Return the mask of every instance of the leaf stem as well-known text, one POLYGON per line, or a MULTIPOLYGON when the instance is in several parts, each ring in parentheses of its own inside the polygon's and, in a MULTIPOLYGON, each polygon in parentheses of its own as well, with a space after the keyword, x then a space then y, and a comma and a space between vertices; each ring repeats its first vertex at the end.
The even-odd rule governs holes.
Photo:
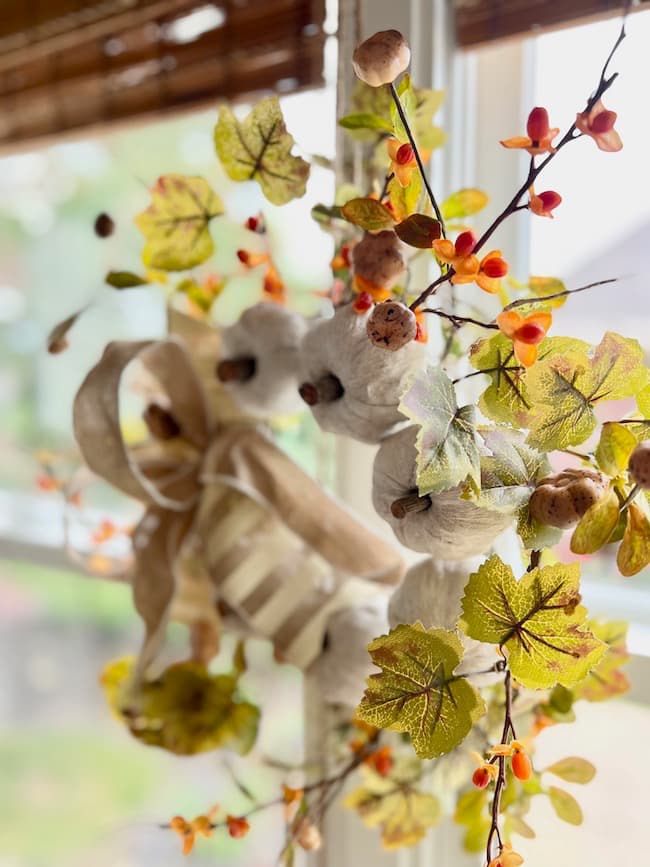
POLYGON ((623 512, 630 504, 635 498, 641 489, 639 485, 635 484, 630 491, 623 502, 620 507, 620 512, 623 512))

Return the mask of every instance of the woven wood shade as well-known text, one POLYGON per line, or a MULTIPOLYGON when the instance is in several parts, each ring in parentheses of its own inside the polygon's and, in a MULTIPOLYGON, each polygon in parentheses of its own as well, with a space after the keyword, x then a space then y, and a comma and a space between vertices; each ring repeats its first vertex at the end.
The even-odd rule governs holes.
POLYGON ((0 0, 0 145, 5 151, 8 145, 118 121, 176 110, 222 99, 235 99, 261 91, 289 92, 322 83, 325 0, 107 0, 21 0, 0 0))
MULTIPOLYGON (((624 5, 622 0, 454 0, 457 40, 460 47, 473 47, 508 37, 530 35, 546 30, 576 23, 585 20, 621 14, 624 5)), ((650 0, 638 0, 632 9, 650 8, 650 0)))

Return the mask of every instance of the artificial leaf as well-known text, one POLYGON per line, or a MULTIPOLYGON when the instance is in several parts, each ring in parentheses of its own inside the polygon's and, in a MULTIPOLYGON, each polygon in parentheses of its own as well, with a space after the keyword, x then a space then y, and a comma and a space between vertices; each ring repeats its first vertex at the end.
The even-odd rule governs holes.
POLYGON ((583 816, 580 806, 573 796, 564 790, 551 786, 548 791, 551 804, 558 818, 570 824, 577 825, 582 824, 583 816))
POLYGON ((595 455, 599 468, 609 476, 615 477, 621 474, 627 467, 630 456, 638 441, 632 432, 624 425, 614 422, 608 422, 603 425, 599 443, 596 450, 595 455))
POLYGON ((588 554, 595 553, 608 542, 617 525, 619 519, 620 503, 616 492, 610 487, 598 501, 592 505, 582 517, 576 527, 571 537, 570 548, 573 553, 580 554, 588 554))
POLYGON ((395 226, 395 232, 402 241, 410 246, 422 249, 431 249, 433 241, 441 237, 441 225, 439 221, 423 214, 413 214, 395 226))
POLYGON ((392 228, 395 224, 395 220, 390 210, 376 199, 369 197, 360 197, 348 201, 341 209, 342 216, 348 221, 367 231, 378 231, 392 228))
POLYGON ((402 222, 417 211, 419 201, 422 190, 422 180, 419 172, 413 172, 408 185, 403 188, 395 177, 389 182, 387 190, 394 218, 399 221, 402 222))
POLYGON ((454 677, 454 671, 461 661, 463 649, 456 632, 440 629, 426 630, 420 623, 413 625, 400 625, 389 633, 372 641, 368 649, 373 661, 382 671, 369 677, 365 694, 357 710, 357 718, 376 726, 409 733, 416 753, 420 758, 432 758, 450 751, 464 739, 474 724, 485 712, 485 704, 476 689, 463 677, 454 677))
POLYGON ((638 573, 650 563, 650 521, 647 515, 636 502, 631 502, 627 509, 627 526, 617 554, 617 565, 620 572, 624 577, 630 577, 638 573))
POLYGON ((454 386, 442 369, 429 366, 417 374, 413 383, 402 399, 400 411, 420 426, 416 441, 417 453, 417 484, 421 495, 447 490, 468 479, 478 489, 480 485, 480 458, 474 421, 475 411, 473 406, 458 407, 454 386))
POLYGON ((189 269, 203 262, 214 253, 214 246, 208 227, 213 218, 223 213, 223 203, 203 178, 171 174, 160 177, 151 191, 152 201, 148 208, 140 213, 134 221, 145 237, 145 245, 142 252, 142 260, 146 266, 167 271, 177 271, 189 269))
POLYGON ((462 618, 459 625, 470 637, 502 647, 507 654, 512 674, 522 685, 532 689, 549 688, 558 683, 569 686, 581 680, 598 663, 607 646, 595 637, 584 624, 586 610, 580 605, 579 564, 557 564, 532 570, 516 581, 511 568, 495 555, 485 562, 471 576, 462 601, 462 618))
MULTIPOLYGON (((493 420, 517 427, 526 427, 532 405, 527 388, 525 368, 519 364, 515 357, 512 342, 499 332, 490 338, 477 341, 470 349, 470 362, 473 367, 489 375, 492 383, 481 396, 479 402, 479 408, 484 415, 493 420)), ((588 346, 585 342, 563 337, 546 338, 540 345, 538 361, 570 349, 586 350, 588 346)))
POLYGON ((637 405, 640 412, 645 418, 650 418, 650 384, 639 391, 636 396, 637 405))
POLYGON ((544 771, 554 775, 568 782, 583 784, 589 783, 595 775, 596 769, 592 763, 582 758, 572 756, 561 760, 547 767, 544 771))
MULTIPOLYGON (((545 299, 549 296, 558 294, 566 290, 565 284, 557 278, 552 277, 534 276, 529 276, 528 287, 536 297, 545 299)), ((568 295, 545 301, 546 305, 551 308, 557 308, 563 306, 568 299, 568 295)))
POLYGON ((308 163, 301 158, 290 153, 294 143, 293 137, 287 131, 278 98, 273 96, 261 100, 241 122, 228 106, 221 106, 214 134, 215 145, 218 156, 228 176, 235 181, 258 180, 264 196, 273 204, 281 205, 304 195, 310 168, 308 163))
POLYGON ((369 112, 357 112, 348 115, 340 119, 337 123, 342 127, 349 130, 370 130, 384 132, 392 132, 392 125, 384 118, 379 115, 369 112))
POLYGON ((129 271, 109 271, 105 278, 105 282, 109 285, 119 290, 137 287, 147 285, 150 281, 147 279, 129 271))
POLYGON ((443 218, 446 221, 461 219, 476 214, 486 206, 488 202, 488 196, 483 192, 477 189, 467 188, 458 191, 442 202, 440 207, 443 218))
POLYGON ((316 222, 327 225, 331 224, 333 220, 341 220, 343 219, 341 207, 337 205, 332 206, 328 206, 321 204, 316 204, 311 210, 311 216, 316 222))
POLYGON ((88 308, 85 305, 84 307, 54 326, 48 335, 46 343, 47 351, 51 354, 58 354, 66 350, 69 344, 67 337, 69 331, 74 325, 83 312, 88 308))
POLYGON ((510 831, 519 835, 527 839, 534 839, 536 836, 535 832, 519 815, 508 815, 506 821, 509 825, 510 831))
POLYGON ((532 408, 528 419, 531 430, 528 442, 538 448, 548 451, 582 443, 594 431, 597 421, 592 407, 605 400, 616 400, 635 395, 646 383, 648 374, 643 364, 643 352, 638 342, 608 331, 591 356, 579 351, 569 351, 542 359, 527 372, 527 388, 532 408))
POLYGON ((454 821, 459 824, 464 825, 466 829, 463 841, 465 850, 472 853, 484 851, 485 843, 491 824, 487 814, 488 793, 486 789, 480 790, 473 789, 464 793, 459 797, 454 815, 454 821))
POLYGON ((527 549, 549 547, 555 544, 561 536, 561 530, 538 523, 530 514, 529 501, 538 480, 549 474, 551 469, 546 456, 526 445, 522 434, 506 428, 496 428, 488 431, 483 437, 490 454, 481 456, 481 489, 478 494, 470 490, 463 496, 486 508, 517 516, 517 531, 527 549))
POLYGON ((145 682, 135 694, 132 685, 133 660, 123 659, 109 664, 103 672, 101 681, 110 705, 119 718, 123 720, 134 737, 149 745, 157 746, 179 755, 189 755, 225 746, 241 754, 248 752, 255 742, 259 720, 259 709, 250 703, 240 700, 237 695, 238 673, 210 675, 203 664, 192 661, 169 666, 156 681, 145 682))
POLYGON ((621 695, 628 691, 630 686, 629 680, 620 669, 630 658, 626 643, 628 624, 621 621, 601 621, 595 620, 589 622, 589 626, 594 635, 607 645, 607 649, 600 662, 594 670, 583 680, 574 686, 571 694, 573 699, 583 699, 594 702, 605 700, 621 695))
POLYGON ((361 767, 363 785, 349 793, 344 802, 345 807, 355 810, 368 827, 380 827, 384 849, 391 850, 414 845, 425 836, 427 830, 439 822, 441 815, 440 803, 435 796, 421 792, 415 784, 420 770, 419 763, 414 769, 413 764, 403 760, 397 762, 388 776, 382 776, 367 767, 361 767))

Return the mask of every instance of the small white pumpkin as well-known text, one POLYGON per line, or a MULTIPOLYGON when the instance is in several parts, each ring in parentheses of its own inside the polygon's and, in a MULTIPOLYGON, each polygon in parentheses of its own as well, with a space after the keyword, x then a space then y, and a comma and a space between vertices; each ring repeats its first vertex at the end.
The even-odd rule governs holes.
POLYGON ((307 321, 302 315, 270 302, 261 302, 245 310, 237 322, 223 330, 221 355, 217 368, 217 375, 242 410, 255 417, 264 418, 295 413, 303 407, 298 392, 298 378, 300 345, 308 327, 307 321))
POLYGON ((303 340, 301 353, 302 369, 301 395, 310 406, 315 419, 323 430, 349 436, 362 442, 377 443, 407 420, 398 409, 401 396, 411 375, 423 362, 423 344, 413 341, 393 353, 372 344, 367 334, 369 312, 361 313, 355 311, 351 303, 337 308, 333 317, 320 322, 310 329, 303 340))
POLYGON ((448 560, 457 560, 482 554, 489 549, 494 540, 512 523, 512 516, 485 509, 460 498, 461 490, 457 488, 432 495, 418 503, 416 478, 417 470, 416 438, 419 428, 414 424, 394 434, 382 442, 375 458, 373 477, 373 503, 376 511, 391 527, 401 544, 415 551, 448 560), (408 499, 413 499, 413 508, 409 509, 408 499))

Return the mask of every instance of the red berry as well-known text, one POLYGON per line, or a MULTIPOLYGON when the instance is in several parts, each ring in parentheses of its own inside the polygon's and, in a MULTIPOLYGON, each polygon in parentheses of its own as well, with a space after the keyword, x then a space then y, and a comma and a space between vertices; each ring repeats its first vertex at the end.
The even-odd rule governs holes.
POLYGON ((400 146, 396 153, 395 161, 400 165, 407 165, 413 161, 415 157, 413 149, 409 142, 400 146))
POLYGON ((240 249, 236 251, 237 258, 245 265, 249 260, 250 255, 246 250, 240 249))
POLYGON ((608 132, 613 128, 617 118, 617 113, 613 111, 604 110, 595 117, 591 123, 591 129, 594 133, 601 134, 608 132))
POLYGON ((247 219, 246 224, 246 228, 252 231, 256 231, 258 227, 259 223, 259 218, 252 216, 247 219))
POLYGON ((545 332, 543 327, 537 323, 527 322, 516 331, 516 339, 524 343, 531 345, 539 344, 545 338, 545 332))
POLYGON ((112 218, 106 213, 100 213, 97 217, 94 224, 94 230, 96 235, 101 238, 106 238, 113 234, 115 228, 115 224, 112 218))
POLYGON ((484 765, 475 770, 472 779, 473 785, 479 789, 485 789, 490 781, 490 773, 484 765))
POLYGON ((494 278, 500 278, 504 276, 508 273, 508 264, 503 258, 495 257, 486 261, 482 267, 482 271, 487 277, 494 278))
POLYGON ((563 199, 556 191, 544 191, 539 194, 538 198, 542 200, 543 207, 545 211, 551 211, 560 205, 563 199))
POLYGON ((365 312, 372 307, 374 302, 370 293, 364 291, 358 295, 354 302, 354 310, 360 313, 365 312))
POLYGON ((542 107, 536 107, 530 112, 527 123, 527 132, 528 136, 533 142, 537 142, 544 138, 548 133, 550 127, 548 113, 546 109, 542 107))
POLYGON ((230 836, 235 839, 244 838, 250 829, 249 821, 242 817, 234 817, 229 815, 226 820, 230 836))
POLYGON ((455 251, 457 255, 463 257, 471 255, 473 251, 477 241, 476 237, 472 231, 465 231, 459 235, 455 242, 455 251))
POLYGON ((350 252, 351 248, 349 244, 344 244, 341 248, 340 253, 341 257, 348 268, 350 267, 351 263, 350 256, 350 252))
POLYGON ((513 755, 511 760, 513 773, 516 778, 522 781, 526 781, 529 780, 532 774, 532 765, 529 757, 524 752, 516 751, 513 755))
POLYGON ((390 772, 393 766, 392 751, 390 747, 382 747, 370 757, 370 763, 377 773, 382 776, 387 776, 390 772))

